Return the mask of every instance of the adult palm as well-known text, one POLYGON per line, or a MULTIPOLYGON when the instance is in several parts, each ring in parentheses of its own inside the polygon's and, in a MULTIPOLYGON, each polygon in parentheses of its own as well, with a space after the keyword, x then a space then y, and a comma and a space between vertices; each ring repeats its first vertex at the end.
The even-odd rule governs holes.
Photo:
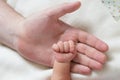
POLYGON ((107 45, 92 35, 89 34, 85 32, 75 28, 73 28, 69 25, 59 20, 59 18, 67 13, 73 12, 74 11, 79 8, 80 4, 80 2, 76 2, 74 3, 70 3, 59 5, 58 7, 46 9, 46 10, 33 15, 23 20, 18 24, 21 28, 20 33, 20 37, 18 38, 17 45, 17 51, 23 56, 27 59, 37 63, 45 65, 50 66, 52 67, 54 60, 54 56, 52 48, 51 49, 52 45, 60 40, 66 41, 67 40, 72 40, 78 43, 76 48, 78 52, 78 54, 72 63, 72 68, 70 69, 74 72, 81 73, 89 74, 91 70, 90 68, 97 69, 101 69, 103 64, 104 63, 106 58, 102 51, 106 51, 107 49, 107 45), (98 45, 102 45, 102 47, 101 47, 98 45), (95 42, 97 43, 94 43, 95 42))

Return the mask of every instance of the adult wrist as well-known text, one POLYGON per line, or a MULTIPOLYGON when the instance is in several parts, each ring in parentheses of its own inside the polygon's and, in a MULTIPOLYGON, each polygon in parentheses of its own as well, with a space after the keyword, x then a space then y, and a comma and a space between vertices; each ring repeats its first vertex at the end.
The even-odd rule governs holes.
POLYGON ((12 8, 3 0, 0 0, 0 43, 1 43, 8 46, 9 47, 13 49, 15 49, 15 43, 19 35, 19 31, 20 29, 19 24, 23 19, 24 21, 24 17, 22 16, 18 13, 12 8))

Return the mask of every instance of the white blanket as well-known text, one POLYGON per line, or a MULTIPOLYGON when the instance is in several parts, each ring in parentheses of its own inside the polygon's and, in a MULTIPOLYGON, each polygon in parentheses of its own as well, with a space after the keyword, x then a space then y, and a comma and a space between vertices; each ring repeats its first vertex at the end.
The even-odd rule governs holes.
MULTIPOLYGON (((100 0, 81 0, 82 5, 80 9, 77 11, 71 14, 69 14, 61 18, 61 19, 69 24, 80 28, 90 33, 95 35, 104 41, 108 44, 110 48, 108 52, 106 53, 109 59, 103 70, 99 72, 94 71, 91 76, 85 76, 78 74, 72 74, 72 79, 75 80, 80 80, 81 78, 85 78, 81 80, 88 80, 88 78, 92 78, 96 76, 99 77, 100 75, 104 75, 110 71, 119 72, 120 68, 120 61, 119 63, 120 57, 120 23, 119 23, 120 21, 116 22, 105 6, 102 4, 100 0)), ((50 69, 44 66, 35 64, 28 61, 23 58, 16 52, 4 46, 0 45, 0 80, 49 80, 52 73, 52 69, 50 69)), ((33 13, 48 7, 66 2, 74 1, 76 0, 8 0, 8 2, 13 8, 24 16, 26 17, 33 13)), ((110 78, 112 79, 104 79, 107 80, 120 80, 118 79, 114 79, 110 78)), ((99 80, 101 79, 96 79, 99 80)))

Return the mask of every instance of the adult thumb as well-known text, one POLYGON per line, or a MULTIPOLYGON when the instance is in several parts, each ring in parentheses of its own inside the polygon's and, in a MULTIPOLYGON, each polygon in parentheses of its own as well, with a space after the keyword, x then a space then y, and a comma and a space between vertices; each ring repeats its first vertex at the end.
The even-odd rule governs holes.
POLYGON ((50 17, 55 17, 53 18, 57 19, 62 16, 68 13, 74 12, 76 10, 80 7, 81 3, 78 1, 74 2, 73 2, 61 4, 55 7, 48 10, 47 12, 50 17))

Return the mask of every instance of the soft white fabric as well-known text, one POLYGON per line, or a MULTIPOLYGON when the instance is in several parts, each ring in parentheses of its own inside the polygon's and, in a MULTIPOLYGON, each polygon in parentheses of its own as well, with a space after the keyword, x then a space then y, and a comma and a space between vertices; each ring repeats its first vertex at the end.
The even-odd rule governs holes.
POLYGON ((108 7, 109 10, 112 15, 115 19, 116 20, 118 21, 120 18, 120 0, 101 0, 103 4, 107 7, 108 7))
MULTIPOLYGON (((80 80, 81 78, 85 78, 81 80, 88 80, 88 78, 92 78, 96 76, 104 75, 110 71, 118 72, 120 69, 120 53, 119 55, 120 49, 120 26, 119 21, 117 22, 113 19, 112 15, 107 11, 106 7, 102 4, 100 0, 91 0, 93 1, 87 0, 81 0, 82 5, 80 9, 77 11, 71 14, 67 14, 67 15, 61 18, 61 19, 69 24, 80 28, 90 33, 95 35, 104 41, 108 44, 109 44, 110 49, 109 50, 106 54, 107 54, 109 58, 107 63, 105 67, 102 71, 98 72, 94 71, 91 76, 85 76, 78 74, 73 74, 72 77, 73 80, 80 80)), ((50 69, 41 65, 34 64, 26 60, 19 55, 18 54, 17 52, 10 50, 12 49, 7 48, 4 46, 0 45, 0 80, 49 80, 52 73, 52 69, 50 69)), ((38 11, 46 8, 50 6, 57 5, 65 2, 76 1, 74 0, 8 0, 8 2, 11 6, 15 8, 15 10, 22 14, 22 15, 26 17, 38 11)), ((115 79, 109 78, 111 79, 103 79, 106 80, 118 80, 120 79, 115 79)), ((100 79, 95 79, 98 80, 102 80, 100 79)))

